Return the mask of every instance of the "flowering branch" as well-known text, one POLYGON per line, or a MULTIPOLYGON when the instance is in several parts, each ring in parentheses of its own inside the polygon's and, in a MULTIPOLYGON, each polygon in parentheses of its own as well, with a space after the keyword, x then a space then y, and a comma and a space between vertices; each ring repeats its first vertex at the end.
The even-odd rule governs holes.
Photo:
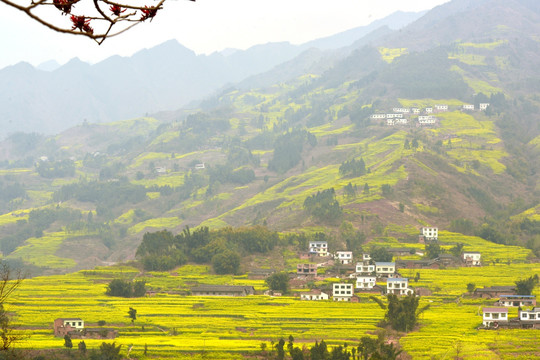
POLYGON ((25 13, 31 18, 48 27, 58 32, 85 36, 91 38, 100 45, 106 38, 118 35, 147 20, 152 20, 162 8, 166 0, 155 0, 156 5, 139 5, 141 0, 119 0, 123 2, 104 0, 0 0, 2 2, 25 13), (51 12, 51 6, 56 8, 51 12))

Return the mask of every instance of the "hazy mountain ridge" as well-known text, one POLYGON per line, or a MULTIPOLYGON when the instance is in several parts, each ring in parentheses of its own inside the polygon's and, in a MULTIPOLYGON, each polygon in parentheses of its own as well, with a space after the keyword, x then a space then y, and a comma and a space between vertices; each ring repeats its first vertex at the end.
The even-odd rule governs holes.
POLYGON ((370 25, 300 45, 293 45, 284 42, 253 46, 247 50, 205 55, 197 55, 174 40, 170 40, 151 49, 144 49, 129 57, 113 56, 94 65, 90 65, 74 59, 59 67, 53 65, 41 69, 22 65, 10 66, 0 70, 0 90, 10 96, 0 97, 0 107, 10 110, 5 114, 6 125, 0 131, 0 138, 17 131, 36 132, 52 134, 81 123, 85 120, 92 122, 104 122, 136 117, 159 111, 177 109, 212 92, 228 83, 235 83, 249 76, 267 71, 279 64, 292 59, 309 47, 334 48, 349 44, 366 34, 375 26, 405 24, 419 17, 420 13, 398 13, 377 21, 370 25))

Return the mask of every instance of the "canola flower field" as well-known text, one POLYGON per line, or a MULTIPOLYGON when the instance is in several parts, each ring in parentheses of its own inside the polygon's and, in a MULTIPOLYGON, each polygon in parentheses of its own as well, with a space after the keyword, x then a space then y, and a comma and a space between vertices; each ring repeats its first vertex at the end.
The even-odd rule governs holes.
MULTIPOLYGON (((120 331, 115 343, 122 344, 124 354, 131 348, 130 356, 141 358, 146 344, 149 358, 171 359, 201 357, 221 359, 259 353, 262 341, 270 348, 272 342, 293 335, 296 343, 308 345, 323 339, 330 345, 354 344, 364 335, 373 335, 385 312, 366 295, 361 295, 359 303, 301 301, 293 296, 273 297, 258 295, 243 297, 205 297, 184 295, 185 291, 196 283, 253 285, 259 293, 266 288, 263 280, 248 280, 246 276, 218 276, 210 274, 206 266, 185 265, 172 273, 154 273, 140 274, 138 269, 127 266, 99 268, 70 274, 27 279, 10 300, 7 309, 15 314, 14 320, 28 337, 16 346, 21 348, 46 349, 63 347, 63 339, 53 337, 52 324, 55 318, 81 317, 88 327, 97 327, 97 321, 106 320, 105 328, 113 328, 120 331), (158 291, 157 295, 138 298, 118 298, 105 295, 107 283, 113 278, 135 279, 146 279, 148 287, 158 291), (132 323, 127 315, 130 307, 137 309, 137 319, 132 323)), ((438 359, 453 358, 458 355, 465 359, 530 359, 540 357, 539 330, 500 330, 496 331, 476 330, 482 321, 481 310, 483 306, 492 306, 494 301, 463 296, 470 281, 478 286, 508 285, 521 278, 540 273, 540 264, 513 263, 491 265, 478 268, 451 268, 438 270, 404 270, 402 275, 412 277, 411 271, 421 274, 418 282, 411 282, 412 287, 427 287, 433 290, 433 296, 421 297, 421 306, 429 304, 430 308, 421 315, 420 326, 400 339, 401 346, 414 359, 438 359)), ((98 347, 103 340, 85 340, 89 348, 98 347)), ((509 317, 517 317, 517 309, 511 309, 509 317)))

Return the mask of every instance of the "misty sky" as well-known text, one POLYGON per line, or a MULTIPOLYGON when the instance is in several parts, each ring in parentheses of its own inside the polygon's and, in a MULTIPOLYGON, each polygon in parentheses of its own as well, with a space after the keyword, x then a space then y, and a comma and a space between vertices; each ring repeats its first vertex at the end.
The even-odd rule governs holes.
MULTIPOLYGON (((22 61, 37 65, 52 58, 62 64, 74 57, 78 57, 82 60, 94 63, 116 54, 129 56, 141 49, 151 47, 171 39, 176 39, 182 44, 198 53, 209 53, 227 48, 245 49, 253 45, 270 42, 287 41, 298 44, 360 26, 366 25, 373 21, 384 17, 396 11, 418 11, 430 9, 449 0, 258 0, 198 0, 194 2, 183 0, 168 0, 163 9, 151 23, 142 23, 126 33, 114 38, 108 39, 100 46, 88 38, 58 33, 39 24, 19 11, 0 3, 0 68, 22 61)), ((70 21, 65 16, 61 21, 70 21)))

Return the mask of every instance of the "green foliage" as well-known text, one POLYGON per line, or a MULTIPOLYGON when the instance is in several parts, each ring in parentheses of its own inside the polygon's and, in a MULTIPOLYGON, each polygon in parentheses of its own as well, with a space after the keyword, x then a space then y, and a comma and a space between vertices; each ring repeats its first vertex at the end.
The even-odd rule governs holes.
POLYGON ((353 186, 351 182, 350 181, 343 189, 344 189, 344 195, 347 197, 353 198, 356 197, 356 185, 353 186))
POLYGON ((288 273, 284 272, 278 272, 280 273, 275 273, 267 277, 265 281, 269 288, 274 291, 279 291, 283 294, 287 294, 289 291, 289 278, 288 273))
POLYGON ((67 349, 71 349, 73 346, 73 344, 70 336, 66 334, 64 337, 64 347, 69 348, 67 349))
POLYGON ((470 294, 471 293, 476 289, 476 285, 473 283, 468 283, 467 286, 467 290, 470 294))
POLYGON ((517 294, 520 295, 531 295, 533 291, 533 290, 539 283, 539 278, 538 274, 534 274, 536 275, 529 277, 529 278, 516 281, 516 286, 517 294))
POLYGON ((241 262, 240 256, 236 253, 230 250, 224 250, 226 251, 216 254, 212 259, 212 264, 214 271, 218 274, 236 274, 239 272, 240 264, 240 260, 241 262))
POLYGON ((469 219, 453 219, 451 221, 449 230, 453 232, 459 233, 467 235, 473 235, 475 230, 475 227, 473 222, 469 219))
POLYGON ((130 307, 128 311, 128 315, 132 322, 133 324, 137 317, 137 310, 131 307, 130 307))
POLYGON ((113 279, 108 285, 106 292, 107 295, 112 296, 123 297, 127 298, 136 297, 143 297, 146 293, 146 281, 142 280, 132 282, 120 279, 113 279))
POLYGON ((79 352, 83 353, 84 354, 86 353, 87 347, 85 342, 84 341, 80 341, 78 344, 78 348, 79 352))
POLYGON ((387 311, 385 315, 385 320, 394 330, 408 332, 413 330, 417 320, 417 310, 420 299, 413 294, 406 296, 399 297, 393 294, 387 296, 388 300, 387 311))
POLYGON ((393 188, 388 184, 382 184, 381 189, 382 195, 386 197, 387 197, 393 194, 393 188))
POLYGON ((434 259, 438 257, 442 253, 440 245, 436 243, 430 243, 432 244, 427 244, 425 247, 425 257, 429 259, 434 259))
POLYGON ((47 161, 42 161, 38 162, 36 166, 36 170, 41 177, 47 178, 70 177, 75 175, 75 165, 73 161, 69 160, 64 160, 60 161, 51 162, 47 161))
POLYGON ((344 177, 359 177, 367 173, 364 160, 361 157, 359 160, 353 159, 349 161, 345 161, 340 165, 339 170, 340 175, 344 177))
POLYGON ((335 222, 342 217, 342 209, 335 197, 335 190, 331 188, 322 191, 318 191, 317 193, 306 198, 303 205, 305 210, 311 215, 321 222, 335 222))
POLYGON ((120 360, 122 357, 120 352, 122 345, 116 346, 116 342, 110 343, 106 343, 104 342, 100 345, 99 352, 92 352, 90 355, 90 360, 120 360))
POLYGON ((268 162, 268 169, 276 172, 283 173, 297 165, 300 161, 304 143, 307 141, 311 146, 315 146, 317 143, 316 137, 305 130, 293 130, 277 137, 274 144, 274 150, 272 159, 268 162))
POLYGON ((20 183, 6 184, 0 181, 0 202, 8 202, 14 199, 18 198, 22 198, 26 196, 26 191, 24 187, 20 183))
POLYGON ((393 258, 393 255, 387 251, 388 250, 384 247, 374 247, 371 251, 370 255, 371 255, 372 260, 376 262, 391 262, 393 258))

